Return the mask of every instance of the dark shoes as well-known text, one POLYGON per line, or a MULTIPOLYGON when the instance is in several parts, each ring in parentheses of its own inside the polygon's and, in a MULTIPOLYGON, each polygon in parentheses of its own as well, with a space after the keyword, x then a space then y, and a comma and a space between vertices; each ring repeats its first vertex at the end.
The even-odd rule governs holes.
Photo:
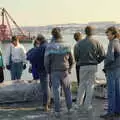
POLYGON ((105 118, 105 119, 109 118, 118 117, 120 114, 116 113, 106 113, 102 115, 100 115, 100 118, 105 118))
POLYGON ((48 105, 45 105, 44 107, 44 111, 47 112, 51 111, 50 110, 48 105))

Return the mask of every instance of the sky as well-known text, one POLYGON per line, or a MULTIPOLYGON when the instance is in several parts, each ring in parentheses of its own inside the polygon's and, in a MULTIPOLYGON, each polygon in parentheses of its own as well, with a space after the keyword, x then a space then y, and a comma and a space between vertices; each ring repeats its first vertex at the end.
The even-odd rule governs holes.
POLYGON ((4 7, 14 19, 20 26, 37 26, 46 25, 57 24, 76 23, 83 23, 105 21, 114 21, 119 23, 120 17, 120 0, 0 0, 0 7, 4 7))

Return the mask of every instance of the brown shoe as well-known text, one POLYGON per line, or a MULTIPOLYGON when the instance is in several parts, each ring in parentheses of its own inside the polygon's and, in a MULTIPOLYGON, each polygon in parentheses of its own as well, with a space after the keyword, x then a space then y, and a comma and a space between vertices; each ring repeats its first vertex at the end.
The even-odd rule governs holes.
POLYGON ((47 112, 51 111, 50 110, 48 106, 49 105, 45 105, 44 107, 44 111, 47 112))

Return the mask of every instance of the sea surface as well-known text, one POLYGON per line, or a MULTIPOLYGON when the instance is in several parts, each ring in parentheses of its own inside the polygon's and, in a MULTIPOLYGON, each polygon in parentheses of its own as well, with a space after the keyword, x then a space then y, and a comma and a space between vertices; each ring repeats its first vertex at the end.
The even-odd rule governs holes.
MULTIPOLYGON (((100 36, 97 35, 93 37, 100 42, 103 46, 106 52, 108 44, 108 40, 107 40, 106 36, 102 35, 100 36)), ((72 48, 73 51, 73 48, 76 42, 75 41, 73 38, 73 35, 71 34, 67 34, 63 36, 64 40, 68 42, 72 48)), ((32 75, 28 72, 29 65, 29 61, 28 63, 27 65, 27 69, 23 71, 22 78, 24 80, 30 80, 32 79, 32 75)), ((103 67, 103 63, 101 63, 98 67, 97 77, 100 79, 104 79, 105 77, 103 72, 102 71, 103 67)), ((9 43, 4 43, 6 44, 2 44, 0 45, 3 53, 3 57, 5 57, 6 51, 6 50, 9 46, 9 43)), ((71 81, 76 81, 75 64, 74 67, 73 67, 71 75, 70 74, 71 81)), ((10 73, 9 71, 5 69, 4 71, 5 79, 6 80, 10 80, 10 73)), ((33 47, 32 43, 25 43, 23 44, 26 49, 27 52, 29 49, 33 47)), ((48 34, 46 34, 45 37, 50 40, 51 36, 48 34)))

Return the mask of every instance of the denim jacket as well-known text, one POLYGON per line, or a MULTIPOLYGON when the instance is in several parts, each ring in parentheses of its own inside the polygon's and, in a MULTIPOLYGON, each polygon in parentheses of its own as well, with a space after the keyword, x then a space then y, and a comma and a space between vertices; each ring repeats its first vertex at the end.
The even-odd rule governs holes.
POLYGON ((107 52, 105 61, 104 62, 104 67, 106 70, 110 69, 119 68, 120 66, 120 40, 118 39, 114 39, 109 42, 109 43, 107 52))

